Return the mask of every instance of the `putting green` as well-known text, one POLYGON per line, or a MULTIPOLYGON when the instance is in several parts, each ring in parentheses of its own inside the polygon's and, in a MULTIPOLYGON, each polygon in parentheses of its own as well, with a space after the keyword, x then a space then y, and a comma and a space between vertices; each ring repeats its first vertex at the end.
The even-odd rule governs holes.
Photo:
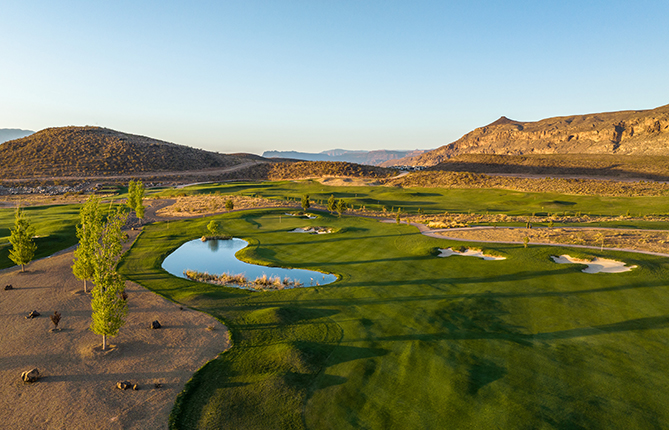
POLYGON ((313 222, 339 230, 331 235, 302 235, 285 233, 290 229, 309 225, 307 220, 280 219, 281 210, 239 212, 217 217, 226 232, 251 242, 238 256, 251 262, 326 271, 339 274, 341 279, 330 286, 257 293, 198 283, 170 276, 159 267, 164 256, 187 240, 201 236, 211 218, 148 225, 119 267, 125 276, 173 300, 215 315, 231 328, 233 348, 199 370, 179 398, 171 416, 172 428, 311 428, 315 429, 460 428, 611 428, 644 429, 669 427, 669 311, 669 259, 644 255, 589 251, 589 255, 616 259, 639 267, 627 273, 590 275, 582 273, 579 265, 556 265, 549 257, 566 253, 582 258, 586 255, 567 248, 499 245, 483 247, 484 253, 508 257, 500 262, 458 257, 438 258, 438 249, 464 244, 422 236, 414 227, 351 217, 334 218, 326 214, 313 222))

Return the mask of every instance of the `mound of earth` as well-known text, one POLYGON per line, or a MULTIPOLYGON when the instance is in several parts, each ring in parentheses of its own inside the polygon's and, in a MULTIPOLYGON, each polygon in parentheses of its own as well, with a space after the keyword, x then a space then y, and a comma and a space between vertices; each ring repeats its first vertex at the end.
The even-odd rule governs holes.
POLYGON ((60 176, 118 175, 148 172, 185 171, 228 167, 254 161, 267 161, 261 157, 250 154, 221 154, 158 140, 143 136, 134 135, 99 127, 76 127, 71 126, 44 129, 32 135, 0 144, 0 163, 3 167, 0 178, 22 178, 60 176))

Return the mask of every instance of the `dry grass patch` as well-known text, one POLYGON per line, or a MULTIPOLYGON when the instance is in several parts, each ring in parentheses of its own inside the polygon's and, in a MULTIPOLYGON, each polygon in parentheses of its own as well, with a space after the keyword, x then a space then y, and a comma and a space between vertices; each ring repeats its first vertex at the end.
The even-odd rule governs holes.
MULTIPOLYGON (((234 195, 225 195, 210 194, 206 195, 195 195, 179 196, 174 204, 157 211, 157 215, 163 217, 187 217, 205 215, 227 212, 226 205, 226 201, 232 201, 234 206, 234 210, 240 210, 256 208, 277 207, 284 207, 292 205, 284 201, 267 199, 258 197, 254 197, 234 195)), ((298 203, 292 206, 299 207, 298 203)))
POLYGON ((596 247, 630 249, 663 253, 669 253, 669 231, 659 230, 661 231, 584 228, 476 228, 478 229, 455 230, 442 233, 448 237, 467 240, 516 242, 522 243, 525 237, 529 237, 529 242, 537 243, 583 245, 596 247))

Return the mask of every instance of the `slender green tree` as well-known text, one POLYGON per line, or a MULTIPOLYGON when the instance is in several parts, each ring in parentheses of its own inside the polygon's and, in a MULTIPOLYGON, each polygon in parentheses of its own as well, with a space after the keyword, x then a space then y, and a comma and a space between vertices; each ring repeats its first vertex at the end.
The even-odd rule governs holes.
POLYGON ((127 199, 126 204, 131 210, 135 210, 136 206, 137 206, 136 195, 136 182, 133 180, 131 180, 128 185, 128 195, 127 199))
POLYGON ((74 275, 84 282, 84 292, 87 293, 87 281, 93 279, 94 271, 94 256, 99 243, 100 233, 103 222, 102 211, 100 205, 100 199, 92 195, 82 207, 80 211, 80 222, 76 228, 76 234, 80 244, 74 252, 75 259, 72 267, 74 275))
POLYGON ((341 214, 346 211, 347 207, 347 206, 346 202, 342 199, 341 199, 337 201, 336 206, 336 210, 338 214, 339 217, 341 217, 341 214))
POLYGON ((122 253, 122 242, 124 238, 121 228, 125 222, 128 215, 119 211, 110 217, 100 230, 99 243, 93 258, 94 264, 94 271, 93 280, 95 285, 92 291, 91 305, 92 309, 92 322, 90 327, 93 332, 102 336, 102 349, 107 350, 107 336, 116 336, 121 327, 125 324, 125 318, 127 314, 127 301, 123 300, 123 295, 125 287, 124 282, 116 270, 116 267, 122 253))
POLYGON ((136 215, 139 219, 143 219, 145 212, 145 208, 143 205, 143 198, 145 190, 144 184, 140 181, 131 180, 128 185, 128 196, 126 204, 130 209, 135 211, 136 215))
POLYGON ((31 262, 34 256, 37 247, 32 238, 36 232, 29 220, 18 206, 15 213, 15 220, 14 227, 11 231, 9 240, 13 248, 9 252, 9 258, 16 264, 21 266, 21 272, 25 272, 25 266, 31 262))
POLYGON ((141 181, 137 181, 135 191, 135 207, 134 207, 136 214, 139 219, 144 219, 145 208, 143 205, 143 199, 145 191, 144 185, 141 181))
POLYGON ((306 194, 302 196, 301 205, 304 211, 307 211, 310 207, 309 195, 307 194, 306 194))
POLYGON ((328 200, 327 207, 328 211, 332 213, 336 211, 336 201, 334 197, 334 195, 331 195, 328 200))

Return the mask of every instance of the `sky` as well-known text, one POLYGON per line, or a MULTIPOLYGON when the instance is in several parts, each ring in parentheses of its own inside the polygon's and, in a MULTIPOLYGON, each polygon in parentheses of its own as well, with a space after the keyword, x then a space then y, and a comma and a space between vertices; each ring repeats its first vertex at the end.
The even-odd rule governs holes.
POLYGON ((454 141, 468 132, 504 116, 521 121, 535 121, 547 117, 622 110, 651 109, 669 103, 669 1, 634 1, 454 1, 334 0, 256 1, 59 1, 3 0, 0 4, 0 128, 40 129, 71 125, 94 125, 215 151, 261 153, 266 150, 292 150, 314 152, 337 148, 357 150, 398 149, 432 149, 454 141))

